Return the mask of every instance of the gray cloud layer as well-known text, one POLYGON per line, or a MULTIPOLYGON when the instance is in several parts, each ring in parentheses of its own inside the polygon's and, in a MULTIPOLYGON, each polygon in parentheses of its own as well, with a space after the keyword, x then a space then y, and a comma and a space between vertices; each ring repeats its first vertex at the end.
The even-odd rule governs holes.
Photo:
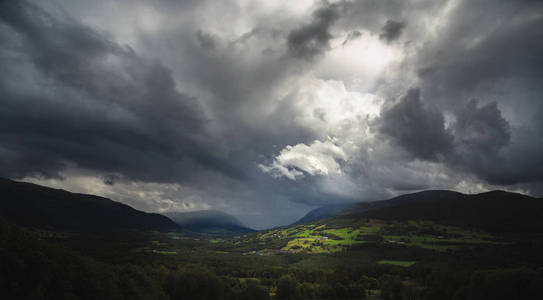
POLYGON ((122 47, 91 28, 76 24, 71 20, 58 21, 36 6, 22 2, 3 3, 0 18, 17 33, 18 52, 16 61, 7 59, 3 64, 16 73, 21 66, 33 67, 42 82, 32 82, 35 86, 24 92, 12 78, 4 78, 2 93, 4 107, 2 111, 3 135, 5 150, 16 156, 11 160, 3 160, 2 168, 7 175, 19 176, 31 173, 46 176, 53 176, 63 169, 65 163, 74 162, 81 167, 121 173, 131 179, 167 181, 188 175, 190 169, 200 166, 220 171, 233 176, 243 176, 224 160, 213 153, 205 132, 206 117, 198 100, 177 90, 170 70, 158 62, 142 58, 129 47, 122 47), (53 91, 43 93, 40 88, 53 91))

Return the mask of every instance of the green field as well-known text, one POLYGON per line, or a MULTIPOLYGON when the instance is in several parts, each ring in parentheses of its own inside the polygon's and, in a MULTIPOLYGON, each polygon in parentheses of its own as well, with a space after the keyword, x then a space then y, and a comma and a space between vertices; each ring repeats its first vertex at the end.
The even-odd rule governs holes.
MULTIPOLYGON (((415 247, 438 251, 453 251, 464 245, 471 245, 490 244, 497 245, 507 243, 502 241, 496 241, 495 237, 487 233, 468 230, 457 227, 442 225, 427 221, 385 222, 378 220, 367 220, 363 222, 358 222, 356 227, 348 226, 342 227, 341 224, 335 224, 332 220, 331 224, 321 223, 300 225, 283 229, 272 230, 256 234, 259 243, 263 248, 278 249, 293 253, 308 253, 312 254, 331 253, 343 251, 354 245, 368 243, 379 243, 410 247, 415 247)), ((237 240, 232 243, 237 245, 244 243, 255 243, 250 239, 243 241, 237 240)))

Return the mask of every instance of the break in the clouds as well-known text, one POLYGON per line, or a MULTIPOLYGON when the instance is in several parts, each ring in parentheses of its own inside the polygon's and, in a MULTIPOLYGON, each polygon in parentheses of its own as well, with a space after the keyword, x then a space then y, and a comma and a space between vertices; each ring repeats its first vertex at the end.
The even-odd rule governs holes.
POLYGON ((214 208, 234 214, 250 225, 259 228, 290 223, 313 207, 329 203, 376 200, 411 191, 436 188, 473 192, 499 188, 543 195, 543 4, 539 1, 430 1, 361 0, 355 1, 107 1, 1 1, 0 14, 0 175, 72 190, 106 196, 144 210, 163 212, 214 208))

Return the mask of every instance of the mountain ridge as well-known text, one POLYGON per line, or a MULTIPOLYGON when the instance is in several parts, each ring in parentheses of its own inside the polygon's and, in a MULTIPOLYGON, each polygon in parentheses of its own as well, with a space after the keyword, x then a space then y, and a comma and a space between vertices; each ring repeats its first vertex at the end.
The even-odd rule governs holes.
POLYGON ((543 199, 522 194, 504 191, 492 191, 476 194, 465 194, 453 191, 441 190, 430 190, 402 195, 385 200, 358 203, 354 206, 334 213, 330 218, 349 219, 370 218, 402 221, 420 219, 467 227, 474 227, 497 232, 543 232, 543 221, 541 217, 543 213, 543 199))
POLYGON ((333 216, 335 212, 336 213, 343 210, 356 205, 359 203, 341 203, 343 204, 338 204, 326 205, 313 209, 308 212, 302 217, 295 222, 290 225, 295 225, 302 224, 329 217, 333 216))
POLYGON ((23 226, 46 228, 58 230, 99 231, 118 229, 133 229, 144 230, 173 231, 178 230, 178 226, 170 219, 159 214, 143 212, 135 209, 125 204, 106 198, 98 196, 71 192, 60 189, 46 187, 31 183, 14 181, 6 178, 0 178, 0 216, 23 226))
MULTIPOLYGON (((256 231, 245 226, 236 218, 226 213, 215 210, 207 210, 192 212, 171 212, 164 215, 143 212, 121 203, 107 198, 55 189, 25 182, 20 182, 0 177, 0 216, 24 226, 66 230, 96 231, 115 229, 133 229, 167 231, 186 229, 193 232, 213 235, 247 233, 256 231)), ((517 193, 496 190, 477 194, 464 194, 459 192, 444 190, 428 190, 398 196, 385 200, 326 206, 312 210, 292 225, 323 220, 327 218, 346 219, 368 218, 403 221, 408 220, 426 220, 467 227, 475 227, 496 232, 543 232, 543 199, 517 193)))

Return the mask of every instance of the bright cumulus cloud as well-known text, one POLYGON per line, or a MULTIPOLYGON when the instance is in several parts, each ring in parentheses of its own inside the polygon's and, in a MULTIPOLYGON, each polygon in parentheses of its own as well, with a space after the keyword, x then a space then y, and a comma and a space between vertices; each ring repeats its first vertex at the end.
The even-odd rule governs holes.
MULTIPOLYGON (((332 80, 302 79, 303 83, 297 83, 298 88, 290 97, 295 100, 293 106, 297 112, 295 120, 298 125, 315 130, 320 137, 311 143, 301 143, 286 146, 276 155, 272 157, 271 163, 258 165, 261 171, 275 178, 285 177, 292 180, 308 176, 319 176, 321 179, 350 182, 341 169, 350 163, 348 158, 357 156, 361 144, 373 138, 370 128, 370 123, 379 117, 381 108, 384 101, 381 97, 371 93, 364 93, 348 90, 342 81, 332 80)), ((324 189, 333 194, 341 194, 346 191, 333 192, 328 181, 322 181, 320 185, 329 185, 324 189)))
POLYGON ((274 177, 279 178, 283 176, 292 180, 296 180, 297 178, 304 177, 304 173, 311 175, 322 175, 341 174, 341 167, 339 162, 347 160, 347 156, 342 149, 334 144, 332 139, 323 142, 316 140, 311 145, 306 145, 302 143, 294 146, 287 146, 275 158, 271 164, 267 165, 260 164, 259 166, 264 173, 269 173, 274 177))

